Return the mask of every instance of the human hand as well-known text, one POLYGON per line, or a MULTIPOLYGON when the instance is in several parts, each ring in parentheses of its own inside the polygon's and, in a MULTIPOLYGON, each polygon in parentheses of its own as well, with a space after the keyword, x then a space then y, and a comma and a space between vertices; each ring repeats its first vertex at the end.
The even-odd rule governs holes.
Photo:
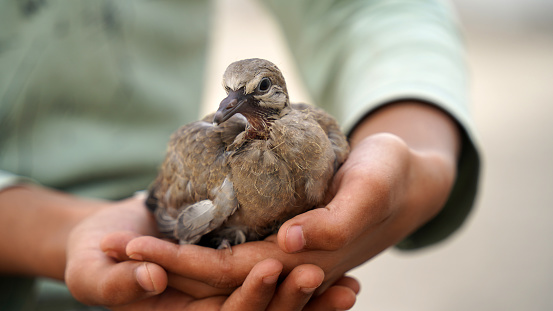
POLYGON ((100 244, 105 235, 114 232, 123 232, 134 237, 145 235, 153 235, 157 234, 155 222, 144 206, 144 196, 137 196, 118 202, 106 202, 93 214, 83 220, 73 228, 69 235, 66 254, 65 282, 74 297, 85 304, 104 305, 110 306, 117 305, 156 295, 162 292, 166 288, 167 278, 164 270, 156 264, 144 263, 129 261, 118 262, 100 248, 100 244))
MULTIPOLYGON (((189 294, 169 288, 167 272, 157 264, 130 260, 125 254, 126 243, 136 237, 156 234, 155 222, 143 204, 144 197, 135 197, 120 202, 110 203, 78 224, 70 234, 67 255, 66 282, 72 294, 83 303, 95 305, 104 305, 116 310, 173 310, 299 310, 305 308, 305 310, 332 310, 337 299, 345 299, 335 291, 331 291, 306 304, 316 288, 323 282, 324 274, 321 269, 313 265, 301 265, 294 268, 277 288, 277 282, 283 268, 279 261, 272 259, 263 260, 255 264, 240 287, 225 294, 212 295, 208 297, 200 297, 202 288, 191 288, 189 294)), ((345 279, 344 284, 358 291, 356 281, 345 279)))
POLYGON ((371 126, 362 128, 352 136, 352 153, 337 173, 329 193, 329 203, 323 208, 318 208, 292 218, 281 227, 277 236, 272 236, 264 241, 246 243, 233 247, 232 252, 223 252, 189 245, 180 246, 149 238, 142 238, 131 241, 127 247, 127 252, 131 257, 158 263, 170 271, 171 286, 184 288, 201 285, 206 294, 217 289, 228 290, 240 284, 254 264, 265 258, 275 258, 283 263, 285 272, 300 264, 310 263, 321 267, 325 273, 325 281, 320 288, 321 292, 328 288, 347 271, 371 258, 388 247, 400 241, 434 216, 445 203, 454 180, 457 148, 455 127, 447 117, 430 107, 414 104, 400 107, 400 113, 384 111, 377 115, 382 118, 370 121, 371 126), (395 121, 396 128, 390 131, 399 135, 379 134, 395 121), (419 136, 421 128, 429 132, 419 136))
MULTIPOLYGON (((192 294, 184 293, 173 288, 168 288, 161 294, 132 303, 127 305, 112 307, 113 310, 238 310, 280 310, 307 310, 319 311, 343 309, 341 306, 354 304, 344 300, 344 294, 340 293, 340 289, 330 290, 310 301, 309 300, 315 290, 322 282, 324 275, 321 269, 313 265, 301 265, 293 269, 291 273, 277 286, 277 282, 282 271, 282 264, 274 259, 265 259, 254 266, 241 286, 232 291, 230 295, 222 294, 200 298, 196 297, 192 294)), ((344 280, 342 287, 347 288, 351 287, 358 290, 357 282, 351 280, 344 280)))
MULTIPOLYGON (((289 271, 298 264, 310 263, 321 267, 325 272, 325 284, 321 287, 323 290, 332 284, 347 271, 360 264, 402 239, 430 216, 418 215, 416 208, 404 207, 408 204, 421 204, 411 199, 412 195, 404 192, 411 191, 417 196, 419 188, 407 187, 405 181, 414 178, 423 165, 431 165, 408 151, 404 143, 390 135, 379 135, 361 143, 351 151, 350 157, 338 172, 331 190, 333 198, 325 208, 320 208, 307 212, 292 219, 282 226, 277 237, 273 236, 264 241, 246 243, 232 247, 232 253, 203 248, 197 249, 192 246, 180 246, 169 243, 162 245, 160 241, 149 238, 138 239, 130 242, 127 249, 129 255, 134 258, 155 262, 172 272, 175 280, 178 276, 193 279, 188 281, 181 280, 172 282, 181 284, 194 283, 188 287, 196 287, 195 280, 217 288, 233 288, 239 285, 253 265, 264 258, 276 258, 285 264, 285 271, 289 271), (300 226, 303 237, 289 236, 297 233, 295 226, 300 226), (416 217, 421 221, 412 221, 416 217), (301 253, 293 253, 302 249, 301 253)), ((441 180, 434 185, 426 185, 435 189, 442 186, 441 180)), ((444 203, 440 200, 436 205, 444 203)))

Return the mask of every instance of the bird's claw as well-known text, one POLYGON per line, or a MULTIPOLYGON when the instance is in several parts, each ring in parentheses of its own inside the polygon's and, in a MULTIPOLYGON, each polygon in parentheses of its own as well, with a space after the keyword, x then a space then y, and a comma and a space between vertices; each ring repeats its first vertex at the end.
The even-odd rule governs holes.
POLYGON ((223 239, 217 249, 227 249, 229 250, 231 255, 232 255, 232 248, 229 240, 227 239, 223 239))

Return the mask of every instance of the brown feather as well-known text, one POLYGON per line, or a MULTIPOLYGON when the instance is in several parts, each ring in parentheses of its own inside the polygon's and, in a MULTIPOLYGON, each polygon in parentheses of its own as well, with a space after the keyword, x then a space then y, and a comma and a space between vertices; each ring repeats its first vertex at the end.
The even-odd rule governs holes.
MULTIPOLYGON (((259 114, 258 118, 271 118, 256 120, 263 127, 252 130, 252 117, 247 115, 248 121, 236 115, 218 125, 211 124, 213 114, 199 121, 183 126, 172 135, 168 146, 166 158, 162 165, 158 176, 151 187, 148 203, 149 207, 156 210, 155 214, 161 227, 168 236, 178 239, 183 243, 198 243, 201 237, 208 244, 216 246, 226 239, 232 244, 261 239, 275 232, 282 223, 292 217, 322 204, 330 182, 339 165, 346 160, 349 150, 348 143, 334 118, 322 110, 303 104, 289 105, 287 93, 283 102, 267 100, 257 106, 260 111, 275 111, 277 115, 259 114), (261 131, 265 135, 252 137, 252 131, 261 131), (175 230, 166 229, 173 224, 170 217, 175 219, 175 230), (279 110, 272 106, 282 104, 279 110)), ((251 74, 252 67, 270 63, 265 61, 251 63, 247 60, 232 68, 246 70, 245 74, 234 72, 224 74, 237 87, 251 87, 248 80, 257 77, 251 74)), ((281 98, 280 90, 287 90, 280 71, 269 72, 280 77, 272 82, 279 88, 271 95, 281 98)))

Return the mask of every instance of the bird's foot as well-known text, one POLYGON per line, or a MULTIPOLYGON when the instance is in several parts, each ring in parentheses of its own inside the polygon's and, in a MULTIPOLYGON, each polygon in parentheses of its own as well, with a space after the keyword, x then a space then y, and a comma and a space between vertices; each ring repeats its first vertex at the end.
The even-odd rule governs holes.
POLYGON ((223 249, 227 249, 229 250, 231 255, 232 255, 232 247, 229 240, 227 239, 223 239, 219 245, 217 249, 219 250, 223 249))
POLYGON ((167 238, 171 239, 175 239, 176 237, 174 234, 174 229, 177 224, 177 220, 169 214, 165 208, 157 207, 154 212, 154 216, 156 220, 158 226, 158 230, 167 238))
POLYGON ((232 250, 231 246, 241 244, 246 242, 246 237, 245 233, 241 230, 236 228, 228 228, 219 233, 219 238, 212 240, 213 244, 218 245, 217 249, 228 249, 232 255, 232 250))

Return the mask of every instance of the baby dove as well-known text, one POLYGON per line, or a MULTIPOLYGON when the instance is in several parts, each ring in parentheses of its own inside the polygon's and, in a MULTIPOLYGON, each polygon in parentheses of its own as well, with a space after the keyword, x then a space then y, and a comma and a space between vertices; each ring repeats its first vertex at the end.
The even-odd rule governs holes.
POLYGON ((216 247, 224 247, 264 238, 276 232, 283 223, 294 216, 321 205, 334 174, 347 157, 349 146, 335 119, 320 109, 303 104, 290 104, 284 78, 278 68, 270 62, 262 59, 246 59, 231 64, 224 73, 223 84, 228 95, 221 103, 216 113, 207 116, 203 119, 181 127, 172 136, 168 145, 167 154, 158 174, 149 191, 147 205, 154 214, 160 231, 168 237, 179 240, 181 244, 198 244, 216 247))

